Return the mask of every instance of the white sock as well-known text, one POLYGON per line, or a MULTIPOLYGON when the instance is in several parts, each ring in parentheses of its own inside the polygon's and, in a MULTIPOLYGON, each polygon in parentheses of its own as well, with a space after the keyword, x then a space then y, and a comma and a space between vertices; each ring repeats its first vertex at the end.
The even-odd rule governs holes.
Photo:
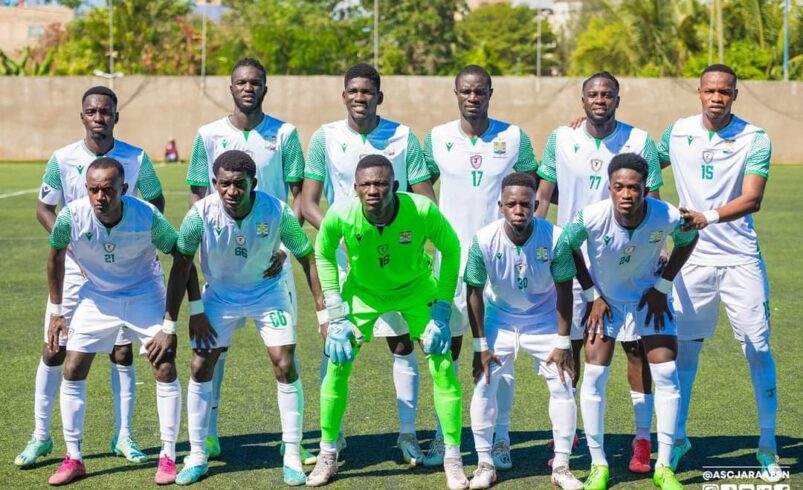
POLYGON ((303 424, 304 398, 300 377, 295 382, 287 384, 277 382, 277 393, 282 432, 282 440, 285 444, 284 465, 298 471, 302 471, 302 466, 300 458, 300 443, 302 438, 303 424))
POLYGON ((655 407, 657 424, 658 456, 655 464, 668 465, 670 464, 671 452, 675 439, 675 430, 677 423, 680 401, 680 391, 677 370, 675 361, 654 364, 650 362, 650 368, 655 386, 655 407))
POLYGON ((760 431, 759 447, 777 452, 776 437, 776 422, 778 406, 776 374, 776 366, 768 344, 764 339, 757 341, 746 341, 741 345, 748 362, 756 401, 760 431))
POLYGON ((225 371, 225 367, 228 351, 222 351, 217 360, 213 374, 212 383, 212 396, 208 432, 208 436, 218 437, 218 423, 219 409, 221 394, 221 389, 225 371))
POLYGON ((208 424, 211 405, 212 391, 212 381, 202 382, 199 383, 191 378, 188 384, 187 407, 189 440, 191 448, 191 453, 204 453, 204 446, 207 435, 208 424))
POLYGON ((395 387, 399 419, 400 433, 410 433, 415 434, 416 430, 416 415, 419 387, 419 373, 415 349, 407 355, 393 355, 393 378, 395 387))
POLYGON ((695 341, 679 340, 676 362, 681 393, 681 399, 675 436, 676 440, 683 440, 687 439, 687 423, 689 412, 693 386, 698 369, 700 352, 703 346, 703 341, 695 341))
MULTIPOLYGON (((572 395, 571 379, 567 379, 565 383, 561 383, 559 378, 548 378, 547 383, 550 392, 549 409, 549 414, 552 425, 555 455, 562 454, 565 458, 565 465, 568 465, 568 458, 572 451, 573 442, 576 431, 577 418, 575 401, 572 395)), ((554 463, 552 467, 556 467, 554 463)))
POLYGON ((160 458, 165 455, 175 462, 176 456, 175 449, 180 423, 182 401, 181 386, 177 377, 173 382, 165 383, 157 381, 156 386, 157 410, 159 418, 160 431, 160 435, 162 443, 162 450, 160 453, 160 458))
POLYGON ((499 383, 496 396, 497 398, 497 415, 495 429, 494 442, 504 441, 509 447, 510 443, 509 429, 511 421, 512 406, 515 392, 515 377, 511 366, 510 372, 503 373, 499 383))
POLYGON ((460 448, 459 446, 446 444, 445 446, 445 450, 444 459, 462 459, 460 448))
POLYGON ((66 446, 71 459, 82 459, 81 452, 86 406, 86 380, 73 381, 64 379, 61 384, 60 397, 60 408, 62 417, 63 433, 66 446))
POLYGON ((118 440, 124 439, 130 436, 130 431, 135 401, 136 385, 136 369, 133 364, 127 366, 118 364, 111 362, 111 383, 114 403, 115 421, 115 434, 118 440))
POLYGON ((630 393, 634 414, 636 432, 635 439, 641 439, 650 440, 651 436, 651 428, 653 408, 653 393, 647 394, 638 392, 631 389, 630 393))
POLYGON ((319 445, 321 453, 336 454, 337 448, 336 441, 328 442, 321 441, 319 445))
POLYGON ((40 441, 47 441, 50 437, 50 426, 56 395, 59 389, 62 377, 62 366, 47 366, 41 358, 37 369, 35 383, 35 400, 34 404, 35 426, 33 435, 40 441))
MULTIPOLYGON (((439 439, 444 440, 443 431, 438 417, 436 413, 436 430, 435 439, 439 439)), ((453 364, 454 371, 456 376, 458 376, 458 367, 459 365, 457 361, 454 361, 453 364)))
POLYGON ((583 381, 581 387, 580 403, 586 438, 593 464, 600 465, 608 465, 604 450, 603 442, 604 434, 604 423, 606 396, 606 387, 609 375, 609 366, 603 366, 586 363, 584 368, 583 381))
POLYGON ((485 463, 489 465, 494 466, 493 459, 491 455, 490 450, 486 450, 480 451, 478 449, 477 453, 478 459, 478 465, 482 463, 485 463))
POLYGON ((497 416, 498 406, 497 408, 498 398, 495 393, 501 381, 501 372, 507 365, 511 364, 508 360, 509 356, 502 357, 502 366, 492 366, 491 371, 490 384, 486 384, 484 375, 475 383, 470 405, 470 418, 475 447, 478 454, 479 461, 483 461, 483 453, 490 454, 492 447, 494 426, 497 416))
POLYGON ((555 451, 552 464, 553 471, 558 468, 563 467, 569 467, 570 454, 555 451))

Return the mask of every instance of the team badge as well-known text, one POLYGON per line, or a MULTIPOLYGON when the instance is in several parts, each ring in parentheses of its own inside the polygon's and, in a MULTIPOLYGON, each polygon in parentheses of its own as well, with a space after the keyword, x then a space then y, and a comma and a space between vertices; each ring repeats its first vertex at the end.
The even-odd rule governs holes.
POLYGON ((591 159, 590 161, 590 165, 593 171, 598 173, 602 166, 602 160, 600 159, 591 159))
POLYGON ((517 271, 520 277, 524 277, 526 275, 527 269, 527 264, 525 263, 517 263, 516 266, 517 271))
POLYGON ((548 259, 548 252, 546 248, 544 247, 539 247, 536 251, 536 259, 542 262, 546 262, 548 259))
POLYGON ((113 252, 115 248, 115 244, 113 243, 106 242, 105 244, 104 242, 104 249, 107 253, 111 253, 113 252))
POLYGON ((377 252, 378 254, 383 256, 387 254, 389 249, 389 245, 385 244, 377 246, 377 252))
POLYGON ((631 246, 626 247, 623 251, 624 254, 626 255, 630 255, 635 251, 636 247, 631 245, 631 246))
POLYGON ((471 155, 470 158, 470 162, 471 166, 475 169, 479 169, 481 167, 482 163, 482 155, 476 154, 478 155, 471 155))
POLYGON ((702 157, 705 163, 710 163, 713 159, 714 155, 714 151, 709 150, 703 151, 702 156, 702 157))
POLYGON ((91 232, 87 232, 85 235, 88 241, 91 241, 93 234, 91 232))
POLYGON ((649 238, 649 242, 651 243, 655 243, 660 242, 663 238, 663 232, 661 231, 655 231, 650 233, 649 238))
POLYGON ((495 141, 493 146, 493 150, 495 155, 505 155, 506 153, 506 142, 502 141, 495 141))
POLYGON ((402 244, 408 244, 412 242, 412 231, 404 231, 399 233, 399 243, 402 244))
POLYGON ((244 246, 246 241, 245 236, 243 235, 237 235, 235 238, 235 242, 240 246, 244 246))
POLYGON ((264 148, 271 151, 276 151, 278 147, 277 142, 277 138, 274 136, 269 136, 265 141, 265 143, 264 148))
POLYGON ((264 238, 268 236, 269 234, 269 229, 268 224, 263 222, 264 223, 258 223, 256 227, 256 232, 259 237, 264 238))

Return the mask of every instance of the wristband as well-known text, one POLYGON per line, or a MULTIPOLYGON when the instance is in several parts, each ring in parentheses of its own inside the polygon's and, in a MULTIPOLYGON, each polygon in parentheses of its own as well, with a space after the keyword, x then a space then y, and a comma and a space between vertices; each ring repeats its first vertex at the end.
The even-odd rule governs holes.
POLYGON ((189 301, 189 312, 190 316, 198 315, 199 314, 204 313, 204 308, 203 301, 199 299, 200 300, 189 301))
POLYGON ((324 297, 329 321, 337 320, 345 317, 348 313, 348 306, 342 302, 341 296, 339 292, 333 292, 331 293, 326 293, 324 297))
POLYGON ((567 350, 571 349, 571 340, 569 335, 564 336, 558 334, 556 340, 555 344, 555 348, 561 349, 563 350, 567 350))
POLYGON ((666 295, 672 290, 672 282, 662 277, 660 277, 655 283, 653 287, 660 292, 666 295))
POLYGON ((177 330, 176 325, 176 321, 165 319, 163 320, 163 324, 161 330, 165 333, 169 335, 175 335, 177 330))
POLYGON ((601 297, 600 293, 595 286, 591 286, 590 288, 583 290, 582 294, 586 302, 593 302, 597 299, 601 297))
POLYGON ((54 304, 49 302, 48 305, 48 310, 50 311, 50 315, 53 316, 63 316, 63 305, 61 304, 54 304))
POLYGON ((484 352, 489 350, 489 348, 486 337, 473 338, 473 348, 475 353, 479 353, 484 352))
POLYGON ((702 213, 704 217, 706 220, 707 224, 714 224, 720 221, 720 217, 719 213, 715 210, 710 210, 702 213))
POLYGON ((329 310, 325 309, 316 312, 317 318, 319 325, 323 325, 328 322, 329 322, 329 316, 328 311, 329 310))

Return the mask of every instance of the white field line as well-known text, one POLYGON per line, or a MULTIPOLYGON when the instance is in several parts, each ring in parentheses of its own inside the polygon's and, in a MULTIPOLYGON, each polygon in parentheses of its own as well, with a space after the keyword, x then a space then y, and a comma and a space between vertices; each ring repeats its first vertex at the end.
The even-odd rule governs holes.
POLYGON ((33 188, 35 189, 30 189, 17 191, 8 193, 0 194, 0 199, 8 198, 32 193, 37 193, 39 190, 39 188, 33 188))

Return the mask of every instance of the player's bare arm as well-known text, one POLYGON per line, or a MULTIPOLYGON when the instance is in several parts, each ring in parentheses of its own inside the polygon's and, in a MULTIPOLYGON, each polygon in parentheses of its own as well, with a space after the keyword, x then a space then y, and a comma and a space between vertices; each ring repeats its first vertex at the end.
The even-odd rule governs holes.
POLYGON ((536 199, 539 204, 535 211, 534 215, 538 218, 542 219, 546 219, 554 191, 556 187, 556 183, 541 178, 540 180, 536 194, 536 199))
POLYGON ((490 379, 491 363, 501 364, 501 362, 494 352, 488 348, 484 330, 484 319, 485 311, 483 295, 483 287, 478 287, 467 284, 467 296, 469 323, 475 343, 479 349, 475 348, 472 371, 473 378, 475 383, 479 381, 483 376, 486 384, 490 384, 490 379))
MULTIPOLYGON (((555 283, 557 298, 558 336, 570 339, 573 309, 573 303, 572 280, 555 283)), ((555 348, 550 354, 547 359, 547 365, 555 363, 562 383, 565 383, 565 377, 564 373, 568 373, 572 379, 575 375, 575 369, 570 340, 567 349, 559 348, 555 348)))
POLYGON ((696 234, 691 242, 680 246, 676 245, 671 254, 668 262, 659 281, 661 285, 657 284, 646 291, 639 304, 639 309, 647 306, 647 313, 645 323, 648 325, 652 323, 657 334, 664 330, 665 323, 664 314, 671 321, 673 318, 668 308, 667 293, 671 291, 672 283, 675 277, 691 255, 699 237, 696 234))
POLYGON ((437 202, 434 191, 433 186, 434 181, 430 180, 427 180, 414 184, 411 186, 414 193, 426 196, 427 197, 434 202, 437 202))
POLYGON ((686 222, 683 230, 701 230, 710 224, 717 222, 729 222, 759 211, 763 198, 767 179, 762 176, 751 174, 744 175, 741 195, 718 209, 703 212, 680 207, 681 215, 686 222))
MULTIPOLYGON (((66 248, 59 250, 51 248, 49 252, 47 263, 48 284, 51 303, 55 305, 61 305, 62 301, 62 295, 65 271, 65 264, 66 248)), ((48 347, 51 352, 57 352, 59 349, 59 335, 67 336, 67 324, 63 315, 51 315, 50 320, 50 326, 48 334, 48 347)))
POLYGON ((199 186, 190 186, 189 200, 188 203, 190 208, 198 201, 206 197, 208 191, 207 187, 199 186))
POLYGON ((303 184, 302 192, 300 198, 301 208, 303 216, 315 229, 319 229, 324 214, 320 207, 320 202, 323 189, 323 182, 313 179, 305 178, 303 184))

